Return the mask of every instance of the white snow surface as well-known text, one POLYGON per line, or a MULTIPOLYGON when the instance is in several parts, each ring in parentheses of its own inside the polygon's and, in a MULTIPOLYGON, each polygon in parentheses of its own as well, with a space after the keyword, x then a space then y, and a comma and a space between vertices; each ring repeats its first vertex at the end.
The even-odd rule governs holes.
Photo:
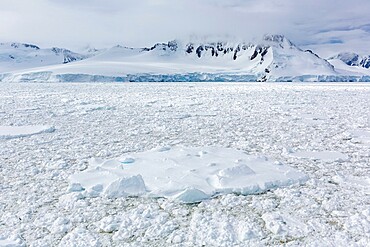
MULTIPOLYGON (((370 84, 354 84, 237 83, 148 83, 74 84, 2 83, 0 93, 0 126, 55 126, 56 131, 19 138, 0 139, 0 242, 17 246, 228 246, 366 246, 370 241, 370 152, 370 84), (109 197, 89 194, 78 185, 70 186, 69 177, 88 170, 92 159, 125 161, 124 167, 139 161, 136 156, 158 147, 219 147, 246 152, 248 156, 267 156, 267 164, 275 160, 307 175, 308 181, 302 185, 294 184, 251 195, 228 194, 216 196, 198 203, 188 204, 169 199, 146 196, 132 197, 109 197), (313 152, 320 157, 294 156, 297 152, 313 152), (329 159, 320 155, 324 152, 331 152, 329 159), (337 158, 344 154, 348 159, 337 158)), ((105 187, 94 186, 96 192, 105 187)))
POLYGON ((266 157, 258 157, 250 156, 241 151, 230 149, 209 147, 197 148, 161 148, 105 161, 93 159, 90 163, 90 167, 85 171, 77 173, 70 178, 71 190, 75 192, 84 189, 94 196, 100 192, 109 197, 132 196, 145 195, 147 191, 150 196, 170 198, 187 203, 193 203, 208 199, 213 196, 229 193, 235 193, 244 195, 261 193, 267 190, 304 182, 308 179, 306 175, 278 162, 269 161, 266 157))
POLYGON ((28 126, 0 126, 0 139, 8 139, 24 137, 42 133, 50 133, 56 130, 55 129, 55 128, 51 126, 35 125, 36 126, 30 125, 28 126))
POLYGON ((328 60, 335 68, 338 73, 345 75, 354 75, 352 76, 361 75, 370 75, 370 69, 362 68, 364 67, 354 66, 350 66, 346 64, 342 61, 338 59, 331 59, 329 60, 328 60))

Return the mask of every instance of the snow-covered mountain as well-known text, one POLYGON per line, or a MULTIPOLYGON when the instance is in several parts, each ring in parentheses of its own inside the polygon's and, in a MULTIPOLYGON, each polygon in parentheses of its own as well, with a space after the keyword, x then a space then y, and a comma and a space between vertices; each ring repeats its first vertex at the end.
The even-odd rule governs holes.
POLYGON ((343 52, 344 53, 339 53, 339 54, 335 56, 330 58, 330 60, 338 59, 342 61, 346 64, 350 66, 354 66, 366 68, 370 68, 370 56, 360 56, 360 55, 355 53, 343 52))
MULTIPOLYGON (((166 43, 158 43, 151 47, 145 48, 132 48, 119 45, 103 51, 94 51, 87 55, 82 55, 63 49, 58 50, 54 48, 42 50, 35 46, 23 45, 21 52, 13 53, 19 56, 17 67, 8 61, 14 61, 2 50, 2 59, 0 81, 7 81, 354 81, 369 80, 367 71, 352 73, 352 71, 341 68, 339 72, 331 63, 309 50, 302 50, 282 35, 265 35, 262 40, 255 42, 234 42, 226 41, 204 42, 182 42, 177 40, 166 43)), ((9 44, 4 47, 13 48, 9 44)), ((339 59, 331 59, 335 62, 339 59)))
POLYGON ((335 56, 329 58, 328 61, 335 66, 336 70, 340 73, 346 74, 349 75, 370 75, 370 56, 362 56, 358 54, 350 52, 342 52, 335 56))
POLYGON ((87 56, 76 53, 66 49, 54 47, 49 49, 42 49, 37 46, 32 44, 16 43, 0 43, 0 73, 18 70, 23 69, 29 69, 37 67, 59 64, 64 64, 72 62, 81 60, 87 58, 87 56))

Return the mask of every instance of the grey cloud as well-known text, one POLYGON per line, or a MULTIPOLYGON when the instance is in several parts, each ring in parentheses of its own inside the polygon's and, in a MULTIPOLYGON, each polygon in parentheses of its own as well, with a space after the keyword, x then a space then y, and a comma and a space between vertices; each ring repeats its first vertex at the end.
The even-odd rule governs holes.
POLYGON ((32 42, 43 45, 55 45, 73 47, 78 47, 89 44, 93 46, 110 46, 118 43, 122 44, 143 46, 157 42, 176 38, 185 39, 190 36, 230 36, 241 39, 249 39, 260 36, 266 33, 283 33, 299 44, 328 44, 334 38, 347 42, 349 37, 344 34, 358 29, 368 33, 369 29, 370 18, 367 13, 370 8, 370 0, 313 0, 309 1, 301 0, 143 0, 37 0, 30 1, 22 0, 2 0, 0 4, 0 31, 3 41, 13 41, 32 42), (340 34, 329 34, 335 30, 347 30, 340 34))

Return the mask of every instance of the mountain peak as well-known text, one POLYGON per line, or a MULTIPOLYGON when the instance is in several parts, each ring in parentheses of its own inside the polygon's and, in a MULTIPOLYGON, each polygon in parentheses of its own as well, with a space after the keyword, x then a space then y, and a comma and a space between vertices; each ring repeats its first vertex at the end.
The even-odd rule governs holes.
POLYGON ((283 42, 288 39, 283 35, 279 34, 266 34, 263 36, 263 40, 266 41, 279 43, 283 43, 283 42))
POLYGON ((40 50, 40 47, 37 46, 32 44, 24 43, 20 43, 14 42, 12 43, 0 43, 0 45, 4 46, 8 46, 15 49, 25 49, 23 48, 29 49, 40 50))
POLYGON ((271 46, 283 48, 297 48, 294 43, 293 43, 287 38, 283 35, 279 34, 265 34, 263 37, 263 43, 266 43, 271 46))

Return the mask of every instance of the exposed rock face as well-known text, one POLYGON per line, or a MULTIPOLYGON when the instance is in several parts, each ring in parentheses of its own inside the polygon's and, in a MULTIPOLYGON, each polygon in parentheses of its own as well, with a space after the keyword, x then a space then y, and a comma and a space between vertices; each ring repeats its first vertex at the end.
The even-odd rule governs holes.
POLYGON ((55 53, 55 55, 59 56, 63 56, 63 64, 64 64, 76 61, 82 60, 86 58, 87 57, 73 52, 67 49, 60 48, 54 47, 51 49, 53 50, 51 51, 55 53))

